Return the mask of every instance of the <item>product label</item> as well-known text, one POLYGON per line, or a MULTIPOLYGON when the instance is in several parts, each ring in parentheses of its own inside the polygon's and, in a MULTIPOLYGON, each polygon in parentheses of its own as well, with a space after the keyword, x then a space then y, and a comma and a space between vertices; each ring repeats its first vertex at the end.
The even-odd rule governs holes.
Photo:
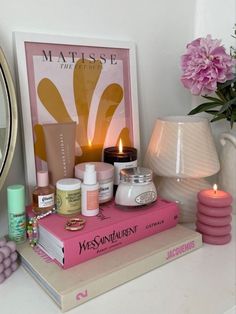
POLYGON ((153 191, 148 191, 146 192, 145 192, 139 195, 135 198, 136 203, 141 205, 141 204, 145 205, 144 204, 152 203, 151 202, 155 201, 157 196, 155 192, 153 191))
POLYGON ((54 193, 50 194, 41 196, 43 195, 39 195, 38 198, 38 207, 40 208, 44 208, 52 206, 55 204, 54 201, 54 193))
POLYGON ((115 162, 114 165, 114 184, 117 185, 119 184, 120 180, 120 171, 123 169, 128 168, 137 167, 137 160, 129 162, 122 162, 124 163, 119 162, 115 162))
POLYGON ((65 191, 59 190, 57 189, 56 195, 56 199, 57 211, 59 214, 68 215, 79 212, 81 209, 81 190, 79 189, 71 191, 65 191))
POLYGON ((102 202, 100 203, 107 201, 111 199, 113 195, 113 181, 111 182, 101 184, 100 182, 99 189, 99 202, 102 202))
POLYGON ((10 239, 14 241, 19 243, 24 241, 26 236, 26 218, 25 213, 19 214, 15 214, 9 213, 9 235, 10 239))
POLYGON ((98 190, 95 190, 91 191, 87 191, 87 210, 97 210, 95 209, 99 208, 98 197, 98 190))

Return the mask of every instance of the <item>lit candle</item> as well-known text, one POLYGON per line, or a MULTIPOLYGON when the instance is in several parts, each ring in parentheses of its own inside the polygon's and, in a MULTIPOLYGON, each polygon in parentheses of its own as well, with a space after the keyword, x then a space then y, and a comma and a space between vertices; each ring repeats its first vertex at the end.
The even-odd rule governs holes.
POLYGON ((120 138, 119 145, 115 147, 109 147, 104 149, 104 162, 114 165, 115 171, 114 175, 114 179, 115 191, 120 179, 120 170, 126 168, 138 167, 137 166, 137 149, 132 147, 127 147, 122 145, 122 141, 120 138))
POLYGON ((215 184, 214 183, 213 189, 207 190, 203 190, 198 193, 198 200, 203 204, 213 207, 225 207, 231 205, 232 201, 232 196, 227 192, 220 190, 217 189, 217 185, 215 184))
POLYGON ((198 232, 202 233, 203 242, 211 244, 215 244, 219 245, 228 243, 231 239, 231 227, 230 223, 232 218, 231 217, 232 207, 230 206, 232 202, 232 197, 229 193, 217 189, 216 183, 211 190, 203 190, 199 192, 197 196, 199 201, 197 205, 198 210, 197 215, 196 227, 198 232))

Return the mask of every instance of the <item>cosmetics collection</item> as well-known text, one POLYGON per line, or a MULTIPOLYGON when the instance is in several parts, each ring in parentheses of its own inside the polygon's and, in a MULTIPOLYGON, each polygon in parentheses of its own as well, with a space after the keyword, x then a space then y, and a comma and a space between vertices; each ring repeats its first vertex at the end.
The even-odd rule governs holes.
MULTIPOLYGON (((43 126, 46 148, 48 170, 37 171, 37 185, 32 194, 32 210, 37 220, 52 212, 56 207, 56 212, 60 215, 71 217, 69 224, 66 229, 71 231, 82 229, 73 227, 74 224, 84 225, 72 218, 81 213, 84 216, 96 216, 99 212, 99 204, 105 203, 111 201, 115 196, 115 205, 134 208, 146 205, 154 202, 157 198, 157 192, 155 186, 152 181, 152 170, 137 166, 137 150, 132 147, 123 147, 121 140, 118 147, 109 147, 104 149, 104 162, 86 162, 75 165, 75 142, 76 122, 69 123, 47 124, 43 126)), ((24 186, 8 186, 9 237, 16 242, 21 242, 25 240, 24 186)), ((33 233, 37 233, 35 227, 35 223, 31 218, 30 228, 28 232, 29 239, 33 233)))

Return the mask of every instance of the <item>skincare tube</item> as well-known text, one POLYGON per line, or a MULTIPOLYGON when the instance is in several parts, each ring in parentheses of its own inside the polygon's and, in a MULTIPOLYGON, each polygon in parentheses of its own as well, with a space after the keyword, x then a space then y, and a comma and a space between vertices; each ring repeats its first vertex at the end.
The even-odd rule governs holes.
POLYGON ((75 153, 75 144, 76 124, 74 121, 69 123, 44 124, 43 126, 46 148, 47 159, 49 178, 50 183, 55 186, 57 181, 64 178, 69 178, 74 177, 75 153))

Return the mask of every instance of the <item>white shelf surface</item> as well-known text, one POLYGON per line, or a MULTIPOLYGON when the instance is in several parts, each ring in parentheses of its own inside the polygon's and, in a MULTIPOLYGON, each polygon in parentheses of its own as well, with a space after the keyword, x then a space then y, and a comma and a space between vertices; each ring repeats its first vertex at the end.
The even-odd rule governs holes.
MULTIPOLYGON (((172 262, 164 265, 140 277, 122 285, 75 308, 67 312, 69 314, 102 314, 106 313, 117 314, 123 313, 132 314, 158 314, 236 314, 236 298, 235 294, 236 290, 235 284, 236 280, 236 242, 235 240, 236 216, 233 214, 233 221, 232 240, 229 244, 220 246, 203 244, 203 247, 172 262)), ((61 312, 57 306, 43 290, 24 269, 21 267, 2 284, 0 286, 0 314, 11 314, 15 313, 26 314, 56 314, 61 312)))

